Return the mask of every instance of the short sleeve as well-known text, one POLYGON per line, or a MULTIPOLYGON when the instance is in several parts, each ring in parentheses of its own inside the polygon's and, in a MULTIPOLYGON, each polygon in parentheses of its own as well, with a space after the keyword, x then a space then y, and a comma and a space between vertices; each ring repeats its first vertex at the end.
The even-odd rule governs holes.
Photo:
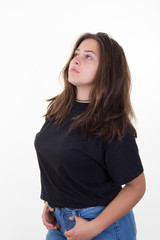
POLYGON ((112 180, 116 182, 117 184, 122 185, 127 183, 131 181, 137 177, 143 172, 143 168, 138 149, 135 139, 133 131, 129 129, 124 137, 119 141, 114 139, 112 142, 106 144, 105 147, 105 162, 107 169, 108 172, 112 180))

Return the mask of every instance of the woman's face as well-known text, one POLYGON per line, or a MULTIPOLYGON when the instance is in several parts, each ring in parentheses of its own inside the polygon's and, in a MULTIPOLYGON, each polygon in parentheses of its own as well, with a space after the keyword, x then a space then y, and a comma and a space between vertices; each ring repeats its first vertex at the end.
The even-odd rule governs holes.
POLYGON ((74 56, 70 63, 68 73, 68 80, 69 82, 77 87, 85 87, 91 86, 93 85, 93 81, 98 68, 100 55, 99 45, 97 41, 93 39, 87 39, 82 42, 81 43, 75 51, 75 52, 74 56))

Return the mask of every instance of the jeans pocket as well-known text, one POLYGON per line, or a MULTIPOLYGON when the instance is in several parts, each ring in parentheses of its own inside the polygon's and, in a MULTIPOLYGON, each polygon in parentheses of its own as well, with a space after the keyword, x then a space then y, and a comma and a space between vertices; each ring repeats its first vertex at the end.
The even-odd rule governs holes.
POLYGON ((74 227, 76 223, 75 219, 71 220, 68 218, 71 217, 71 214, 65 214, 64 217, 64 221, 67 228, 69 230, 73 228, 74 228, 74 227))
POLYGON ((92 220, 98 216, 105 208, 104 206, 98 206, 94 207, 84 208, 83 210, 79 211, 79 216, 89 221, 92 220))

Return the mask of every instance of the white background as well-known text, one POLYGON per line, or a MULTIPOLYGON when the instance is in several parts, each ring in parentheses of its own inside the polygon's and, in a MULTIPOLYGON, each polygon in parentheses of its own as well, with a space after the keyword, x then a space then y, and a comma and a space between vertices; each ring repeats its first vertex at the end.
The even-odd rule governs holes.
POLYGON ((160 46, 160 2, 155 0, 146 1, 140 0, 101 0, 97 1, 89 0, 74 1, 70 0, 65 1, 41 0, 0 0, 0 105, 0 141, 0 238, 4 240, 41 240, 45 239, 46 230, 41 221, 43 203, 40 199, 40 174, 34 144, 35 135, 40 129, 44 121, 44 116, 48 104, 45 100, 54 96, 62 91, 62 87, 58 79, 59 73, 67 61, 74 43, 79 36, 85 32, 95 33, 100 31, 109 33, 124 49, 132 75, 132 102, 137 118, 136 126, 138 133, 137 142, 145 171, 147 186, 146 194, 134 209, 138 228, 138 240, 159 240, 160 193, 160 156, 159 151, 160 145, 159 134, 160 114, 159 110, 160 96, 160 76, 159 72, 160 46))

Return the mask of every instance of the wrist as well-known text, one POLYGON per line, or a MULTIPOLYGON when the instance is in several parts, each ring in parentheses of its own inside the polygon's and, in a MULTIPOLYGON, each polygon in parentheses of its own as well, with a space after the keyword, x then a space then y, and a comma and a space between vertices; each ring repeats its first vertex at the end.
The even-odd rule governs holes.
POLYGON ((92 237, 94 237, 101 233, 103 230, 102 228, 101 230, 101 226, 100 223, 96 220, 98 219, 94 219, 90 221, 89 222, 90 232, 92 233, 92 237))

